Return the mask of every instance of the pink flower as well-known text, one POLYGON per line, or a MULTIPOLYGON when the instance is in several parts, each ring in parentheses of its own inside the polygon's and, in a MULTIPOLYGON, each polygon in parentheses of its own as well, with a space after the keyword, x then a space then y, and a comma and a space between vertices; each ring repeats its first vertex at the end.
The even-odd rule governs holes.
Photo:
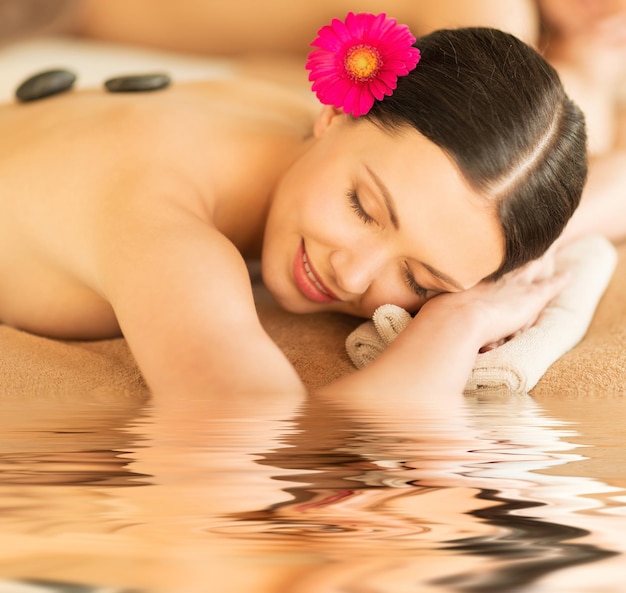
POLYGON ((309 80, 313 82, 312 89, 322 103, 340 108, 356 117, 367 113, 372 107, 375 100, 380 100, 391 94, 396 87, 398 77, 406 75, 415 68, 420 59, 420 51, 412 46, 415 40, 407 26, 398 24, 395 19, 386 17, 384 13, 377 15, 366 13, 355 14, 350 12, 344 21, 333 19, 332 23, 321 28, 311 45, 317 48, 310 52, 305 66, 310 71, 309 80))

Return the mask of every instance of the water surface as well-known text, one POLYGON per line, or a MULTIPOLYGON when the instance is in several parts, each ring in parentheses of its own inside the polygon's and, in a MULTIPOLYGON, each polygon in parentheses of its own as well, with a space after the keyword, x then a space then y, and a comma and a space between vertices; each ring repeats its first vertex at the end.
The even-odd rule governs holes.
POLYGON ((112 398, 108 400, 0 401, 0 593, 86 592, 165 593, 351 593, 458 592, 609 593, 626 591, 626 515, 626 452, 619 419, 626 417, 626 402, 621 398, 535 400, 529 397, 468 399, 460 410, 425 409, 418 415, 354 413, 323 403, 215 402, 201 406, 181 399, 167 406, 112 398))

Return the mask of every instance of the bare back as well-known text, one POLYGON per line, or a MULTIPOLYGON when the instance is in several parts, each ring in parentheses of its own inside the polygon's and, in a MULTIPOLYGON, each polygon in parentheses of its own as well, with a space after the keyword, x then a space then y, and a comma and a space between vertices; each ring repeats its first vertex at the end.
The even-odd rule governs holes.
POLYGON ((112 240, 124 246, 125 236, 112 237, 103 231, 124 220, 127 211, 139 207, 144 222, 173 204, 222 232, 245 255, 258 255, 268 200, 275 179, 289 162, 310 127, 314 110, 307 97, 295 96, 268 86, 244 86, 233 81, 181 84, 156 93, 111 95, 99 90, 77 92, 29 104, 8 104, 0 107, 0 178, 3 182, 0 197, 0 321, 34 332, 60 338, 101 338, 120 333, 101 274, 103 254, 112 240))

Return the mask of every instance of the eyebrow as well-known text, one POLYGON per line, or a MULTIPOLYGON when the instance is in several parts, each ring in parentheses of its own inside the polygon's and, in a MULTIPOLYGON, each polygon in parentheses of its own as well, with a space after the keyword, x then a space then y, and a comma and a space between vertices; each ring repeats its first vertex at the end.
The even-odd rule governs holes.
POLYGON ((466 289, 461 284, 446 274, 440 271, 426 263, 420 262, 422 266, 430 272, 434 276, 441 280, 445 283, 463 292, 466 289))
MULTIPOLYGON (((365 168, 380 192, 383 198, 392 224, 396 230, 399 230, 400 225, 394 201, 387 187, 380 178, 369 166, 365 165, 365 168)), ((419 263, 435 277, 439 279, 448 285, 462 291, 466 289, 460 283, 449 276, 430 265, 424 262, 419 263)))
POLYGON ((371 177, 383 197, 388 214, 392 224, 396 230, 399 230, 399 221, 393 199, 388 189, 381 179, 370 167, 366 165, 365 168, 371 177))

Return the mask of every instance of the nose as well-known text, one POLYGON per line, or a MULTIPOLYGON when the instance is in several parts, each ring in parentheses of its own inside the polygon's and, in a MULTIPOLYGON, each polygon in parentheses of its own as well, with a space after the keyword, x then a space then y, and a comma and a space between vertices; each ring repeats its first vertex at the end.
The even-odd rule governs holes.
POLYGON ((384 251, 380 249, 371 249, 367 250, 360 248, 347 248, 333 251, 330 256, 330 263, 335 276, 335 281, 340 290, 351 295, 362 295, 368 290, 372 283, 382 272, 386 258, 384 251))

